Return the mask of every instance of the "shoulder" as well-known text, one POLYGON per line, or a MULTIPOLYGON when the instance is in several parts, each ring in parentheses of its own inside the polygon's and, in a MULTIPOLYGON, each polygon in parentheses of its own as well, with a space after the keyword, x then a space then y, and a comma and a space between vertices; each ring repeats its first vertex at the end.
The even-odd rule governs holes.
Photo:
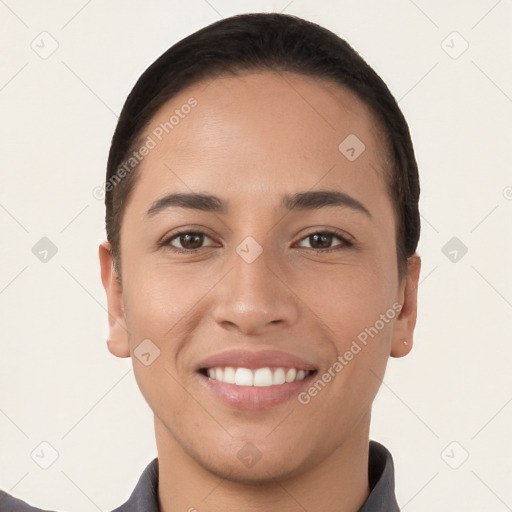
POLYGON ((140 476, 136 486, 129 498, 127 502, 111 512, 160 512, 158 500, 158 491, 159 471, 158 458, 156 457, 148 464, 140 476))
POLYGON ((1 512, 53 512, 51 511, 45 510, 38 508, 32 506, 20 499, 16 498, 1 490, 0 491, 0 508, 1 512))
MULTIPOLYGON (((126 503, 125 503, 111 512, 159 512, 158 495, 157 496, 159 471, 158 458, 154 458, 146 467, 140 476, 137 484, 126 503)), ((4 491, 0 490, 0 512, 57 512, 31 506, 26 502, 9 494, 4 491)))

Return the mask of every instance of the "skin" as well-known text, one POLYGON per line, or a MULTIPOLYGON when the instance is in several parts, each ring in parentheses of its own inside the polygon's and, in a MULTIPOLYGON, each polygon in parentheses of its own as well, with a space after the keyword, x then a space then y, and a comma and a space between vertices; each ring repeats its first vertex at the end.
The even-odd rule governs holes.
POLYGON ((119 357, 132 357, 135 377, 142 393, 154 413, 160 475, 158 496, 162 512, 186 511, 193 507, 205 511, 243 510, 339 512, 356 512, 369 494, 367 466, 371 405, 383 378, 389 356, 402 357, 411 350, 416 317, 420 257, 416 254, 408 260, 408 275, 398 280, 394 212, 383 177, 384 158, 373 114, 356 96, 336 85, 298 75, 264 71, 195 84, 176 96, 155 115, 144 137, 193 96, 199 103, 141 162, 141 175, 126 206, 121 229, 122 285, 116 277, 107 240, 99 246, 102 281, 107 294, 110 326, 109 351, 119 357), (220 402, 200 385, 194 366, 205 357, 236 346, 251 349, 278 348, 314 362, 321 376, 366 328, 374 324, 397 301, 403 309, 305 406, 295 398, 267 410, 243 411, 220 402), (361 202, 372 216, 345 206, 286 212, 280 206, 282 195, 313 190, 340 190, 361 202), (170 192, 197 192, 213 194, 230 204, 226 214, 172 207, 150 218, 145 215, 155 200, 170 192), (179 228, 205 231, 208 236, 196 244, 179 237, 170 242, 176 248, 201 247, 196 254, 176 254, 158 244, 179 228), (337 147, 352 132, 367 146, 357 160, 350 162, 337 147), (162 351, 150 366, 143 365, 132 352, 147 337, 162 351), (263 253, 249 265, 235 249, 249 235, 261 245, 263 253), (250 468, 241 463, 236 454, 249 441, 261 452, 261 459, 250 468), (336 237, 318 243, 310 235, 337 229, 355 243, 349 247, 336 237))

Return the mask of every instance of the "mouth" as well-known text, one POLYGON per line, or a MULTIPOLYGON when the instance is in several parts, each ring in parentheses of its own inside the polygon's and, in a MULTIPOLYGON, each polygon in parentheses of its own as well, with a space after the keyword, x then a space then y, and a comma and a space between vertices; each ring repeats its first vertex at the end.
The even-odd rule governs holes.
POLYGON ((266 410, 298 398, 300 392, 311 385, 311 383, 318 371, 283 367, 267 367, 251 369, 242 367, 211 367, 199 369, 196 373, 209 396, 234 409, 256 411, 266 410))
POLYGON ((278 386, 303 380, 307 377, 317 372, 317 370, 306 370, 294 368, 280 367, 265 367, 253 369, 242 367, 222 367, 218 366, 216 367, 199 369, 199 373, 208 378, 227 384, 233 384, 237 386, 254 387, 265 387, 278 386))
POLYGON ((312 361, 295 354, 268 347, 256 350, 239 347, 211 355, 198 362, 194 372, 208 395, 208 400, 214 400, 232 408, 250 410, 259 410, 271 408, 295 398, 297 399, 300 392, 310 385, 312 380, 318 371, 318 366, 312 361))

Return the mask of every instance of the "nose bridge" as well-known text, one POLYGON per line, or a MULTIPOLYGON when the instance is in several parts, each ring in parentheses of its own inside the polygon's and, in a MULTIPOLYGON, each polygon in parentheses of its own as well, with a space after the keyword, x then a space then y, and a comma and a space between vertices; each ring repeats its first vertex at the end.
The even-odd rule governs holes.
POLYGON ((256 247, 254 242, 248 240, 241 243, 237 248, 237 256, 233 258, 233 276, 232 291, 240 298, 246 297, 249 302, 255 307, 257 306, 261 308, 271 306, 276 289, 276 278, 275 273, 270 270, 272 264, 270 254, 270 250, 256 247))
MULTIPOLYGON (((223 281, 221 286, 217 292, 215 310, 215 319, 218 323, 226 325, 235 325, 242 331, 246 333, 255 333, 273 324, 292 324, 298 317, 298 306, 293 294, 283 282, 281 276, 273 268, 279 268, 279 262, 275 260, 273 251, 270 246, 264 247, 255 238, 248 236, 237 246, 228 264, 232 269, 223 281)), ((266 241, 270 244, 270 237, 266 237, 266 241)))

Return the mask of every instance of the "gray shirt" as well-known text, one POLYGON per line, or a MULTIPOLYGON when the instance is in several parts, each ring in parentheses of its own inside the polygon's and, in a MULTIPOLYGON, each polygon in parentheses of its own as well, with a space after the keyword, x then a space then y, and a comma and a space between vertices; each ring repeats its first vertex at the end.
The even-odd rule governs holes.
MULTIPOLYGON (((400 512, 395 496, 394 483, 394 466, 391 454, 381 443, 371 440, 369 446, 369 460, 368 473, 370 494, 358 512, 400 512)), ((160 512, 158 501, 158 458, 154 458, 146 467, 140 477, 136 486, 127 502, 111 512, 160 512)), ((30 506, 25 502, 12 496, 0 490, 0 512, 51 512, 30 506)))

